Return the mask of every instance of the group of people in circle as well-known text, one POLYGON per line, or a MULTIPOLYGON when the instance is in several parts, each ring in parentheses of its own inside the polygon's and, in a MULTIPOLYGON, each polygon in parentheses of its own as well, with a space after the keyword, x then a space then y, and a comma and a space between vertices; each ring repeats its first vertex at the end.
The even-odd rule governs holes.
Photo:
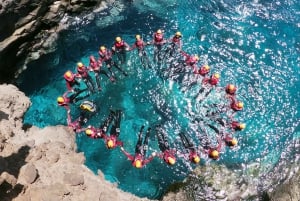
POLYGON ((159 157, 169 165, 174 165, 178 157, 182 157, 194 164, 198 164, 204 155, 211 159, 215 160, 219 159, 221 150, 225 145, 231 148, 237 146, 238 141, 233 136, 234 132, 244 130, 246 125, 244 123, 234 120, 234 114, 244 108, 243 102, 236 100, 237 87, 231 83, 219 88, 224 91, 225 95, 228 100, 228 109, 232 111, 230 118, 226 119, 220 117, 214 119, 221 127, 221 129, 211 123, 206 125, 216 133, 217 139, 217 144, 213 145, 209 140, 203 128, 198 136, 201 146, 196 145, 191 134, 184 132, 179 132, 178 135, 184 151, 180 151, 170 145, 168 134, 162 125, 155 125, 154 131, 157 138, 159 150, 148 154, 149 146, 149 139, 152 129, 141 125, 135 148, 135 153, 131 154, 124 149, 123 143, 120 139, 122 115, 122 110, 111 110, 100 126, 96 127, 88 124, 89 117, 96 112, 97 108, 93 101, 86 100, 91 94, 102 90, 101 79, 106 78, 111 82, 118 82, 116 70, 125 76, 129 75, 123 67, 127 60, 126 56, 128 51, 137 50, 137 54, 144 69, 155 67, 161 67, 163 62, 169 66, 162 70, 165 78, 174 80, 186 90, 196 85, 200 79, 201 87, 198 94, 197 101, 202 101, 219 84, 220 76, 218 72, 210 74, 210 66, 206 64, 198 66, 199 57, 196 53, 191 55, 182 50, 182 34, 178 31, 169 39, 165 39, 163 31, 159 28, 153 35, 153 39, 147 42, 143 41, 141 35, 136 35, 134 44, 130 46, 120 36, 116 37, 113 45, 110 49, 102 45, 98 52, 99 58, 97 59, 92 54, 89 58, 89 63, 87 67, 83 62, 78 62, 76 68, 76 73, 69 70, 65 72, 63 76, 66 82, 67 91, 61 96, 57 98, 58 105, 64 107, 67 112, 67 123, 76 133, 85 132, 86 136, 93 139, 103 139, 108 149, 112 149, 119 147, 124 154, 131 162, 134 167, 138 168, 142 168, 154 158, 159 157), (70 105, 78 102, 81 101, 80 106, 80 115, 76 120, 72 120, 70 109, 70 105), (146 50, 149 45, 153 45, 153 61, 151 61, 146 50), (82 82, 86 86, 83 90, 81 86, 82 82))

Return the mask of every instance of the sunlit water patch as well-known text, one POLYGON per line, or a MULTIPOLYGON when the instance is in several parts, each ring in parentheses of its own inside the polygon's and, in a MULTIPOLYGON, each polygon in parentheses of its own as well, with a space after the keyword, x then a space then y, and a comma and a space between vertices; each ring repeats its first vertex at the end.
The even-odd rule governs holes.
MULTIPOLYGON (((145 40, 150 40, 155 29, 162 28, 168 38, 178 30, 182 31, 184 44, 183 48, 187 53, 200 55, 200 64, 210 64, 212 71, 221 73, 220 87, 230 83, 238 85, 238 99, 244 102, 246 109, 235 117, 248 124, 246 130, 236 135, 240 144, 236 150, 226 150, 218 162, 231 167, 247 168, 253 162, 258 163, 261 176, 268 178, 268 173, 274 168, 282 170, 285 159, 289 160, 293 154, 296 161, 299 152, 295 151, 287 152, 288 145, 292 146, 299 137, 299 120, 300 78, 299 68, 300 56, 299 1, 280 1, 203 1, 189 0, 187 1, 165 1, 169 4, 152 1, 145 3, 137 1, 127 7, 108 9, 91 20, 76 20, 68 31, 61 33, 57 51, 31 64, 28 71, 24 72, 19 80, 21 89, 30 97, 33 104, 26 114, 24 122, 41 127, 51 125, 66 124, 66 112, 57 106, 56 97, 61 95, 66 89, 62 74, 69 69, 75 71, 76 62, 80 60, 88 65, 88 56, 92 54, 96 56, 100 45, 111 46, 117 34, 130 44, 134 44, 134 34, 141 34, 145 40)), ((128 56, 128 62, 125 68, 129 73, 128 77, 118 74, 119 79, 115 84, 103 78, 103 91, 92 96, 97 105, 98 112, 88 123, 98 126, 104 119, 110 109, 122 109, 124 113, 121 125, 121 139, 129 152, 133 153, 140 125, 153 127, 161 122, 170 135, 170 141, 179 146, 177 134, 181 127, 188 129, 193 126, 191 117, 188 113, 192 109, 198 113, 205 112, 203 105, 199 105, 190 97, 199 90, 197 87, 183 94, 179 86, 162 77, 157 68, 143 70, 135 52, 130 52, 128 56)), ((117 183, 120 188, 138 195, 153 198, 159 198, 169 184, 183 179, 192 167, 184 161, 180 161, 176 166, 170 167, 156 159, 141 170, 134 169, 119 150, 107 150, 102 140, 91 140, 82 133, 77 135, 78 150, 85 153, 87 166, 95 172, 99 169, 104 173, 107 180, 117 183)), ((149 145, 151 150, 158 150, 156 139, 153 132, 149 145)), ((209 100, 222 102, 222 95, 211 93, 209 100)), ((71 107, 73 116, 78 115, 78 104, 71 107)), ((152 47, 148 48, 149 57, 152 58, 152 47)), ((274 176, 275 183, 283 178, 274 176)))

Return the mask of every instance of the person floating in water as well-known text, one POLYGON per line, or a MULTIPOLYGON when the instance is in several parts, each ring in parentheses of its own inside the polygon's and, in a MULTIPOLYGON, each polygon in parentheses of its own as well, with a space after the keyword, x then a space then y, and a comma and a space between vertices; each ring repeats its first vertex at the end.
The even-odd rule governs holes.
POLYGON ((143 132, 144 126, 142 126, 138 135, 138 140, 135 147, 135 154, 134 156, 129 153, 122 147, 121 146, 121 150, 125 155, 132 163, 133 166, 137 168, 141 168, 143 167, 150 162, 151 162, 156 155, 156 152, 153 152, 150 157, 146 158, 148 147, 149 140, 151 128, 148 128, 143 142, 143 132))
POLYGON ((86 95, 79 97, 82 93, 86 91, 86 89, 83 89, 78 91, 70 90, 66 91, 63 95, 58 97, 57 100, 58 105, 61 106, 65 107, 65 108, 68 112, 70 109, 69 104, 75 103, 80 100, 87 98, 90 94, 88 92, 86 95))
POLYGON ((115 38, 115 42, 112 48, 112 52, 117 55, 118 59, 121 63, 121 65, 125 63, 126 61, 126 51, 129 51, 130 50, 130 46, 120 37, 119 36, 115 38))
POLYGON ((157 156, 162 159, 169 165, 174 165, 176 162, 176 158, 175 154, 176 150, 175 149, 171 149, 168 141, 168 137, 166 131, 162 129, 161 125, 157 125, 156 128, 156 135, 158 139, 158 143, 161 153, 158 153, 157 156))
POLYGON ((210 71, 210 66, 206 64, 202 66, 198 69, 196 67, 194 70, 194 74, 198 74, 204 77, 206 77, 210 71))
POLYGON ((241 131, 245 129, 246 128, 246 124, 244 123, 243 123, 236 121, 232 121, 231 124, 231 128, 236 131, 241 131))
POLYGON ((213 90, 219 82, 220 78, 220 74, 218 73, 214 73, 209 77, 205 77, 202 81, 202 86, 199 91, 195 97, 195 98, 198 102, 202 102, 204 99, 208 97, 208 96, 213 90))
POLYGON ((109 78, 109 76, 107 72, 102 69, 101 70, 102 64, 100 60, 97 61, 93 55, 92 54, 89 58, 89 65, 88 69, 89 71, 93 71, 95 76, 97 88, 100 92, 102 89, 101 90, 100 74, 102 74, 109 78))
POLYGON ((112 67, 114 67, 116 68, 126 76, 127 76, 127 73, 121 68, 118 65, 114 60, 113 62, 112 56, 112 52, 105 47, 106 46, 101 46, 99 52, 100 61, 105 63, 107 68, 110 73, 110 78, 113 82, 115 79, 115 75, 112 71, 112 67))
POLYGON ((80 86, 80 82, 76 79, 76 75, 69 70, 64 73, 64 78, 66 82, 67 90, 74 90, 74 91, 78 90, 78 89, 80 86))
MULTIPOLYGON (((120 127, 122 112, 121 110, 117 110, 114 115, 113 123, 112 123, 110 131, 110 133, 109 135, 107 131, 109 124, 104 125, 103 129, 102 127, 103 134, 103 138, 108 149, 113 149, 117 147, 118 146, 123 146, 123 142, 118 140, 120 133, 120 127)), ((106 122, 109 123, 110 119, 106 122)))
POLYGON ((79 107, 80 107, 80 116, 74 121, 73 122, 69 111, 67 115, 69 117, 67 118, 68 126, 72 128, 74 131, 74 132, 78 133, 86 130, 86 128, 83 128, 83 125, 87 123, 88 119, 90 119, 96 112, 96 105, 91 101, 86 100, 81 103, 79 107))
POLYGON ((150 61, 145 50, 145 46, 149 45, 148 44, 142 40, 141 36, 140 35, 136 35, 136 40, 135 42, 132 46, 130 50, 132 50, 137 49, 138 51, 138 55, 140 59, 142 66, 143 64, 144 69, 148 68, 152 68, 151 67, 150 61))
POLYGON ((88 68, 81 62, 78 62, 77 64, 77 68, 78 76, 82 78, 87 87, 92 94, 94 91, 94 87, 92 79, 88 72, 88 68))
POLYGON ((184 147, 188 152, 188 158, 192 163, 197 164, 200 162, 200 155, 199 155, 195 146, 191 139, 184 133, 182 132, 180 132, 179 135, 182 143, 184 147))
POLYGON ((233 98, 231 95, 230 99, 231 101, 230 106, 232 110, 236 112, 237 111, 242 111, 244 107, 244 106, 243 102, 236 100, 234 96, 233 98))
POLYGON ((225 88, 226 95, 227 94, 231 96, 235 96, 237 89, 237 87, 233 84, 228 84, 225 88))
POLYGON ((161 29, 159 29, 153 34, 153 38, 152 43, 154 46, 154 61, 155 63, 159 63, 160 64, 163 58, 163 52, 162 50, 164 45, 167 41, 164 38, 164 36, 161 29))
POLYGON ((177 31, 174 35, 170 40, 170 44, 166 49, 164 56, 164 58, 172 58, 174 57, 176 53, 180 53, 182 50, 182 39, 181 41, 182 36, 181 32, 177 31))

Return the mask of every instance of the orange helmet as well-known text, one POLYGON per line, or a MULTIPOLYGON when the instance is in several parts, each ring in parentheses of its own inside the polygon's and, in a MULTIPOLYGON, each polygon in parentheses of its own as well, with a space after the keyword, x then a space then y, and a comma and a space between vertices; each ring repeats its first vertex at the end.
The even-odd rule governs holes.
POLYGON ((141 38, 142 37, 138 34, 135 36, 136 40, 140 40, 141 38))
POLYGON ((193 162, 197 164, 198 163, 200 162, 200 157, 199 156, 195 156, 194 158, 193 156, 193 162))
POLYGON ((233 138, 231 141, 232 146, 236 146, 238 142, 237 139, 233 138))
POLYGON ((66 80, 70 81, 74 79, 74 74, 69 70, 65 72, 64 77, 66 80))
POLYGON ((106 49, 106 47, 105 46, 101 46, 100 49, 101 51, 105 51, 106 49))
POLYGON ((114 147, 114 144, 113 139, 112 141, 111 139, 107 141, 107 147, 110 149, 114 147))
POLYGON ((169 157, 171 156, 167 157, 167 160, 168 164, 173 165, 175 164, 176 160, 174 157, 169 157))
POLYGON ((237 108, 242 109, 243 109, 244 105, 243 102, 239 101, 236 103, 237 108))
POLYGON ((77 65, 77 67, 81 68, 85 66, 84 65, 82 62, 78 62, 77 65))
POLYGON ((219 152, 217 150, 213 150, 210 154, 213 159, 218 159, 219 155, 219 152))
POLYGON ((214 73, 213 76, 214 77, 217 79, 221 78, 220 77, 220 74, 218 73, 214 73))
POLYGON ((162 34, 162 30, 160 29, 159 29, 155 32, 158 34, 162 34))
POLYGON ((239 129, 243 130, 244 128, 245 130, 246 124, 245 123, 241 123, 238 125, 239 129))
POLYGON ((88 129, 85 130, 86 135, 92 135, 93 134, 93 130, 88 128, 88 129))
POLYGON ((134 161, 136 162, 134 164, 136 168, 141 168, 142 166, 142 161, 138 159, 134 161))
POLYGON ((60 97, 57 98, 57 103, 60 104, 64 103, 65 102, 64 98, 60 96, 60 97))
POLYGON ((119 43, 120 42, 122 41, 121 37, 116 37, 115 41, 119 43))
POLYGON ((177 31, 175 34, 175 36, 180 37, 182 36, 181 32, 177 31))
POLYGON ((196 55, 194 55, 194 57, 196 61, 199 61, 199 57, 196 53, 196 55))
POLYGON ((205 70, 209 70, 210 68, 207 64, 203 66, 205 69, 205 70))

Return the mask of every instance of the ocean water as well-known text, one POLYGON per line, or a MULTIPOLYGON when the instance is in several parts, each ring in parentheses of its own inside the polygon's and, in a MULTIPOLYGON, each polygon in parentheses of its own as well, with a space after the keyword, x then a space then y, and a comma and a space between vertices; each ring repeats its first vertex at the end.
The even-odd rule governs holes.
MULTIPOLYGON (((89 54, 96 56, 100 45, 111 46, 116 36, 120 36, 130 44, 133 44, 135 34, 141 34, 146 41, 151 39, 153 32, 159 28, 164 30, 165 36, 170 37, 178 30, 183 34, 183 48, 187 53, 200 55, 200 64, 210 64, 212 72, 219 72, 221 76, 220 85, 224 87, 227 83, 235 83, 238 87, 237 98, 244 102, 245 109, 234 117, 248 125, 244 131, 234 134, 239 141, 238 148, 231 150, 224 148, 221 159, 213 163, 224 164, 231 168, 242 169, 253 164, 258 164, 259 177, 266 176, 275 169, 286 168, 281 164, 299 163, 299 149, 290 150, 299 138, 300 129, 299 125, 300 75, 300 4, 298 0, 276 1, 243 1, 239 0, 207 1, 194 0, 178 1, 138 1, 117 5, 91 17, 74 18, 69 29, 61 33, 56 51, 42 57, 28 66, 28 70, 21 75, 18 81, 20 89, 30 97, 33 104, 26 114, 24 122, 41 127, 52 125, 66 125, 66 111, 57 105, 56 98, 64 93, 66 89, 63 74, 68 69, 74 71, 77 61, 83 61, 87 66, 89 54)), ((127 78, 117 72, 118 82, 112 83, 103 77, 102 82, 102 91, 87 98, 95 101, 98 111, 86 124, 99 126, 111 109, 123 109, 120 138, 124 143, 124 148, 133 154, 139 128, 143 125, 154 128, 159 123, 168 131, 170 143, 180 149, 180 144, 177 133, 181 130, 193 133, 194 119, 216 108, 215 104, 224 104, 226 100, 222 92, 213 91, 201 105, 193 98, 199 89, 199 85, 185 92, 181 92, 181 85, 164 77, 156 64, 152 63, 152 69, 143 69, 135 52, 130 52, 124 69, 130 74, 127 78)), ((98 169, 104 173, 107 180, 118 184, 119 188, 142 197, 159 198, 166 190, 169 184, 179 181, 185 178, 194 166, 181 159, 174 167, 166 166, 158 157, 142 169, 134 169, 119 149, 107 150, 102 140, 88 139, 84 133, 78 133, 77 138, 78 151, 85 153, 87 166, 97 174, 98 169)), ((152 131, 149 147, 151 151, 158 150, 157 141, 152 131)), ((71 107, 73 117, 79 116, 78 104, 71 107)), ((278 172, 273 183, 284 180, 278 172)), ((150 46, 147 50, 151 61, 153 50, 150 46)), ((213 133, 209 132, 212 142, 216 139, 213 133)), ((212 162, 204 159, 200 165, 212 162)), ((194 141, 200 145, 195 136, 194 141)), ((168 65, 163 64, 162 69, 168 65)), ((266 188, 273 185, 269 183, 266 188)))

